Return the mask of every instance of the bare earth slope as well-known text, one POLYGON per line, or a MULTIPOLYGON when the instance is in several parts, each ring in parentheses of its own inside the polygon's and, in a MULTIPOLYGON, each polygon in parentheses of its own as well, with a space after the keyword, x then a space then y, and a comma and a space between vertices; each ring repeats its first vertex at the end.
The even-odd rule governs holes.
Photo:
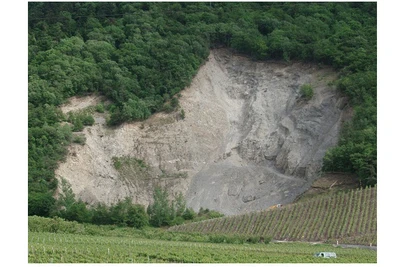
MULTIPOLYGON (((178 114, 156 114, 146 121, 126 124, 114 129, 106 128, 104 114, 95 114, 96 124, 83 130, 87 139, 85 145, 72 144, 66 161, 61 163, 56 173, 59 178, 63 177, 70 182, 76 195, 88 203, 102 202, 110 204, 127 196, 144 205, 149 205, 155 185, 166 185, 172 195, 183 191, 189 206, 197 210, 201 207, 217 210, 228 215, 263 209, 278 203, 289 203, 306 190, 317 177, 325 150, 336 143, 340 125, 345 117, 345 100, 328 84, 336 76, 331 70, 301 63, 288 64, 272 62, 255 62, 224 50, 214 50, 201 68, 190 86, 181 93, 180 104, 185 113, 185 118, 181 119, 178 114), (314 87, 314 96, 310 101, 302 100, 300 93, 300 86, 307 83, 314 87), (115 160, 121 163, 117 169, 114 164, 115 160)), ((70 104, 62 107, 64 112, 83 105, 75 102, 94 101, 93 97, 88 99, 72 99, 70 104)))

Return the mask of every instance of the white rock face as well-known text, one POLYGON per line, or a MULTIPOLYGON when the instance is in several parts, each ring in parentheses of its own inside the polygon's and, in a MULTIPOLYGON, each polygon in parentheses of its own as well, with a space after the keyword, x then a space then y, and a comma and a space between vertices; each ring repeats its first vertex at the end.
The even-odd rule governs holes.
MULTIPOLYGON (((154 185, 166 186, 172 195, 181 192, 185 195, 189 206, 197 210, 201 207, 217 210, 228 215, 264 209, 278 203, 289 203, 308 188, 311 182, 317 178, 325 151, 336 143, 341 123, 347 115, 346 102, 329 82, 335 79, 335 73, 328 69, 302 63, 254 62, 244 57, 233 55, 225 50, 214 50, 201 68, 189 87, 181 92, 180 104, 185 113, 185 118, 181 119, 178 114, 156 114, 146 121, 126 124, 114 129, 106 128, 104 114, 95 114, 96 124, 83 130, 87 139, 85 145, 72 145, 66 161, 61 163, 56 173, 58 177, 63 177, 70 182, 76 195, 90 204, 101 202, 112 204, 128 195, 138 203, 147 205, 151 202, 154 185), (314 89, 314 97, 308 101, 301 98, 300 87, 304 84, 311 84, 314 89), (114 166, 114 157, 135 159, 118 170, 114 166), (142 160, 144 165, 139 166, 136 160, 142 160)), ((70 104, 62 107, 65 112, 74 107, 84 107, 83 101, 93 104, 93 98, 72 99, 70 104)))

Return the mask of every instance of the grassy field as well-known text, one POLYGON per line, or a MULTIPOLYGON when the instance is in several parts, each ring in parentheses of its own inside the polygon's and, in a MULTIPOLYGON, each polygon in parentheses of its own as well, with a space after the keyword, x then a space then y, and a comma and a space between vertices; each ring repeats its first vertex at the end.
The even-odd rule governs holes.
POLYGON ((233 216, 175 226, 170 228, 169 231, 183 232, 212 233, 268 236, 278 240, 340 243, 366 245, 377 245, 377 188, 372 188, 352 190, 348 192, 342 192, 331 195, 319 196, 306 201, 268 210, 242 215, 233 216))
POLYGON ((377 251, 366 249, 342 248, 326 244, 292 243, 246 244, 215 244, 199 242, 191 242, 156 240, 130 237, 106 236, 40 232, 29 232, 28 255, 28 263, 377 263, 377 251), (334 251, 337 255, 336 259, 315 258, 313 254, 320 251, 334 251))

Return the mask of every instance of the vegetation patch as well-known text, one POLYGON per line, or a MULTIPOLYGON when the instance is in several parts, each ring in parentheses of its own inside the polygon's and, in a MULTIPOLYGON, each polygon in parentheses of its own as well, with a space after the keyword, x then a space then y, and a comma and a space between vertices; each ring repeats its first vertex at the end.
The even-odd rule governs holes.
POLYGON ((90 110, 84 110, 80 111, 74 112, 69 112, 68 114, 67 121, 71 123, 73 126, 72 130, 75 132, 79 132, 83 130, 84 126, 91 126, 93 125, 95 121, 92 115, 92 111, 90 110))
POLYGON ((309 100, 313 97, 314 93, 313 86, 312 88, 311 84, 305 84, 301 86, 300 90, 301 96, 307 100, 309 100))
POLYGON ((86 138, 84 134, 73 134, 72 137, 72 142, 75 143, 82 145, 84 145, 86 141, 86 138))
MULTIPOLYGON (((148 174, 148 172, 150 168, 143 160, 131 157, 124 156, 122 157, 112 157, 112 159, 115 169, 119 171, 122 175, 127 175, 131 172, 132 176, 138 173, 144 174, 148 174)), ((148 175, 145 176, 148 177, 148 175)))

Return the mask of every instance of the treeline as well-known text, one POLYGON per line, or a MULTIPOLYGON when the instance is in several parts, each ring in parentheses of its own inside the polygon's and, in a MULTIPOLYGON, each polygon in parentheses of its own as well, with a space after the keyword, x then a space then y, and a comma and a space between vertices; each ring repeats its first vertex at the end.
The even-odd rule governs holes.
POLYGON ((87 206, 82 200, 77 200, 75 195, 72 190, 70 184, 64 179, 62 179, 59 194, 53 205, 49 206, 49 217, 60 218, 81 223, 88 223, 98 225, 114 225, 122 227, 126 226, 141 229, 147 226, 157 227, 178 225, 187 222, 199 221, 207 219, 222 217, 223 214, 203 208, 197 213, 192 209, 187 207, 184 198, 182 194, 177 195, 173 201, 169 200, 168 193, 165 188, 157 187, 154 190, 152 203, 146 208, 142 205, 133 203, 131 198, 128 197, 109 206, 99 203, 92 207, 87 206))
POLYGON ((28 132, 29 158, 28 162, 29 214, 49 216, 49 205, 54 204, 53 194, 58 185, 54 173, 58 162, 65 157, 66 147, 73 141, 72 130, 82 129, 81 120, 68 120, 57 107, 72 96, 97 93, 105 96, 113 103, 106 107, 109 115, 108 124, 113 127, 124 122, 147 119, 154 112, 175 110, 179 105, 178 92, 188 85, 200 66, 208 56, 210 48, 226 47, 247 55, 257 60, 280 59, 288 61, 299 60, 327 64, 336 68, 340 73, 338 88, 350 97, 354 110, 354 119, 343 131, 339 146, 329 151, 325 160, 324 169, 357 173, 364 185, 376 183, 376 30, 376 3, 298 3, 242 2, 222 3, 210 2, 187 3, 147 2, 143 3, 115 2, 29 2, 28 16, 28 76, 28 132))

